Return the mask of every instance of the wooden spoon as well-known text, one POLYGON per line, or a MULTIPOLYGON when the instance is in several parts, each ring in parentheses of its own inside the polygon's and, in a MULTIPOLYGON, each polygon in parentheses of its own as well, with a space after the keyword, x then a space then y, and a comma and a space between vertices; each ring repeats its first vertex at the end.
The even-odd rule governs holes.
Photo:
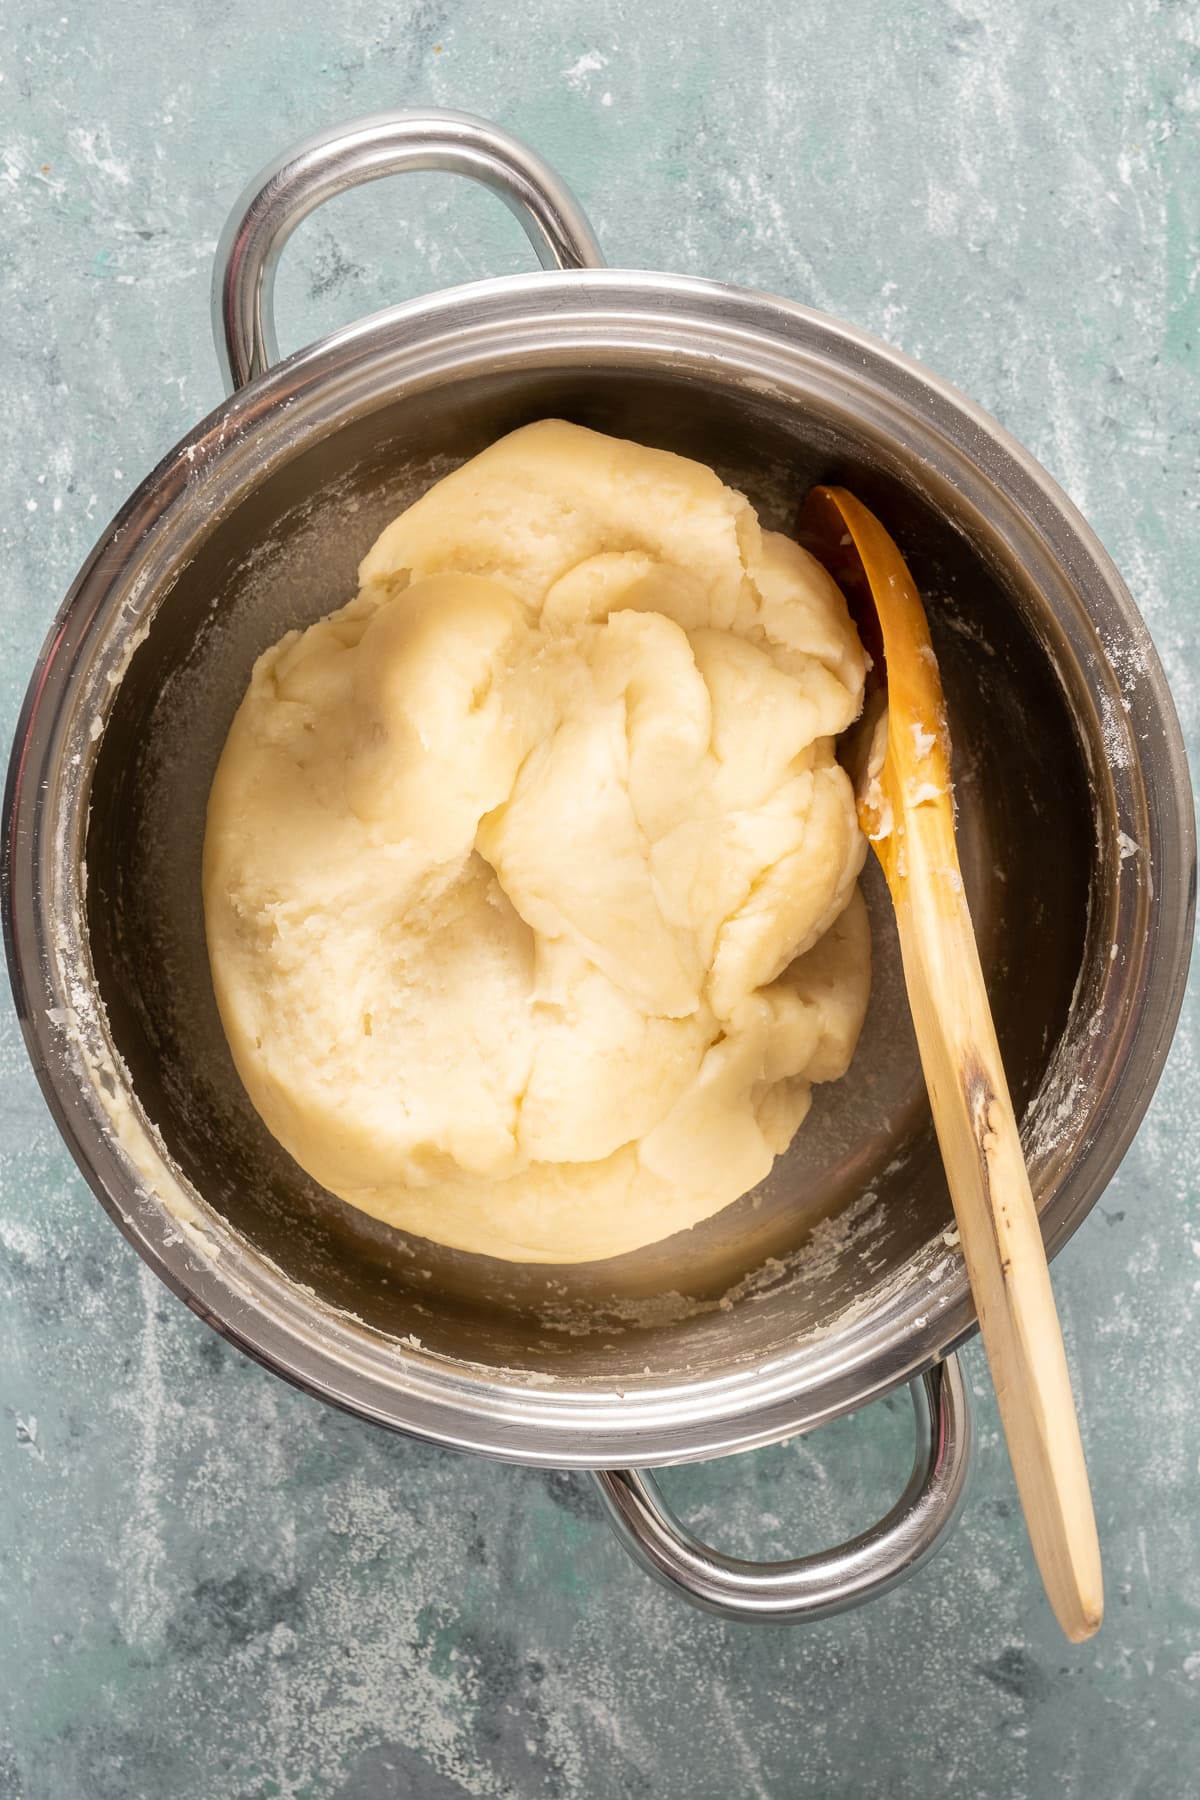
POLYGON ((874 666, 863 717, 845 759, 854 781, 860 822, 882 865, 895 909, 905 978, 935 1126, 1017 1486, 1038 1568, 1057 1619, 1069 1640, 1079 1642, 1097 1631, 1103 1612, 1102 1573, 1088 1478, 1042 1238, 982 974, 955 843, 949 739, 940 677, 921 600, 898 548, 874 515, 843 488, 816 487, 805 501, 798 535, 841 585, 874 666))

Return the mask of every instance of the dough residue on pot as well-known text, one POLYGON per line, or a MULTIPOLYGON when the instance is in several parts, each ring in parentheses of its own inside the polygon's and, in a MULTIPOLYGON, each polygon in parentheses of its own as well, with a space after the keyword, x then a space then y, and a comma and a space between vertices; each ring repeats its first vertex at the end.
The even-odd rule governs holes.
POLYGON ((363 561, 353 601, 262 654, 228 737, 209 801, 202 879, 215 993, 238 1072, 264 1121, 297 1162, 340 1198, 393 1225, 456 1247, 515 1260, 567 1262, 614 1256, 692 1225, 755 1186, 806 1116, 812 1083, 844 1074, 861 1028, 869 986, 869 930, 856 882, 866 848, 833 740, 859 713, 865 661, 839 591, 818 564, 785 536, 761 530, 750 504, 702 464, 553 420, 519 429, 443 479, 389 526, 363 561))

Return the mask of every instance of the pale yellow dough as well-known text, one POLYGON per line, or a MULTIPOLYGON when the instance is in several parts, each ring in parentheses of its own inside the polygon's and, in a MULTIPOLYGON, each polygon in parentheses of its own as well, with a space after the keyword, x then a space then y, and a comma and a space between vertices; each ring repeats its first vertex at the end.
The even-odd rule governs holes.
POLYGON ((832 740, 859 712, 865 660, 837 588, 804 550, 760 526, 748 502, 702 464, 552 420, 517 430, 440 482, 387 528, 361 564, 358 597, 303 633, 293 632, 260 657, 226 743, 209 800, 203 896, 215 992, 235 1062, 255 1107, 293 1158, 339 1197, 390 1224, 455 1247, 514 1260, 566 1262, 615 1256, 697 1223, 761 1181, 806 1115, 812 1084, 844 1073, 860 1030, 869 988, 869 933, 855 884, 866 848, 832 740))

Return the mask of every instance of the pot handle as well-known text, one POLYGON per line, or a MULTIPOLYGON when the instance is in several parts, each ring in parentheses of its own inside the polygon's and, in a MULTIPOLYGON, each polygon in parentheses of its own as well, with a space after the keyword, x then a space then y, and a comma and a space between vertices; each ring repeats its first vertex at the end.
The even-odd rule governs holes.
POLYGON ((674 1520, 656 1483, 646 1471, 629 1469, 593 1471, 614 1527, 625 1548, 644 1569, 697 1606, 731 1620, 802 1622, 841 1612, 876 1597, 914 1571, 934 1553, 955 1518, 962 1500, 970 1453, 972 1421, 957 1357, 951 1356, 909 1385, 917 1424, 917 1450, 911 1475, 900 1499, 881 1521, 842 1546, 797 1560, 761 1564, 731 1557, 704 1544, 674 1520))
POLYGON ((279 357, 273 312, 274 273, 282 248, 296 226, 324 200, 365 182, 405 170, 444 170, 468 176, 495 191, 520 221, 544 268, 602 268, 604 259, 586 217, 568 187, 540 157, 496 126, 467 114, 431 109, 377 114, 308 138, 266 166, 248 185, 229 216, 217 248, 212 289, 213 329, 226 388, 230 394, 267 370, 279 357))

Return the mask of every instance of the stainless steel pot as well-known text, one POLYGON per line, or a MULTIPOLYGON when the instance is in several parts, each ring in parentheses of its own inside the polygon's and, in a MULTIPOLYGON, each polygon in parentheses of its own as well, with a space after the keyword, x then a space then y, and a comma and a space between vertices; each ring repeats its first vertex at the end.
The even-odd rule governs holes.
POLYGON ((216 272, 217 337, 232 395, 144 480, 101 539, 67 597, 33 676, 13 749, 6 809, 4 912, 11 975, 30 1053, 56 1120, 96 1194, 149 1265, 226 1338, 300 1386, 384 1425, 514 1461, 594 1470, 629 1548, 698 1603, 738 1616, 809 1617, 868 1597, 916 1565, 950 1523, 963 1488, 970 1424, 952 1350, 975 1324, 909 1030, 886 903, 873 892, 877 971, 871 1015, 852 1076, 821 1096, 811 1120, 763 1187, 705 1226, 635 1255, 585 1268, 515 1268, 402 1237, 335 1201, 291 1164, 254 1115, 232 1069, 208 984, 198 867, 205 805, 216 757, 258 651, 350 596, 357 560, 385 521, 447 468, 521 422, 550 413, 703 457, 749 493, 769 523, 786 525, 813 478, 845 480, 886 517, 928 597, 952 715, 964 865, 1050 1252, 1059 1248, 1096 1200, 1130 1142, 1161 1070, 1181 1002, 1193 921, 1194 831, 1183 745, 1159 663, 1129 595, 1092 534, 1054 483, 993 421, 919 366, 849 327, 775 298, 673 275, 607 271, 580 209, 546 166, 501 132, 457 114, 375 117, 301 145, 251 184, 220 244, 216 272), (287 234, 320 200, 357 182, 407 168, 453 169, 492 186, 519 216, 548 273, 478 283, 384 312, 278 362, 271 319, 271 272, 287 234), (859 1406, 906 1381, 914 1385, 919 1447, 910 1486, 879 1527, 834 1552, 771 1567, 742 1564, 696 1543, 669 1518, 644 1468, 769 1443, 859 1406))

